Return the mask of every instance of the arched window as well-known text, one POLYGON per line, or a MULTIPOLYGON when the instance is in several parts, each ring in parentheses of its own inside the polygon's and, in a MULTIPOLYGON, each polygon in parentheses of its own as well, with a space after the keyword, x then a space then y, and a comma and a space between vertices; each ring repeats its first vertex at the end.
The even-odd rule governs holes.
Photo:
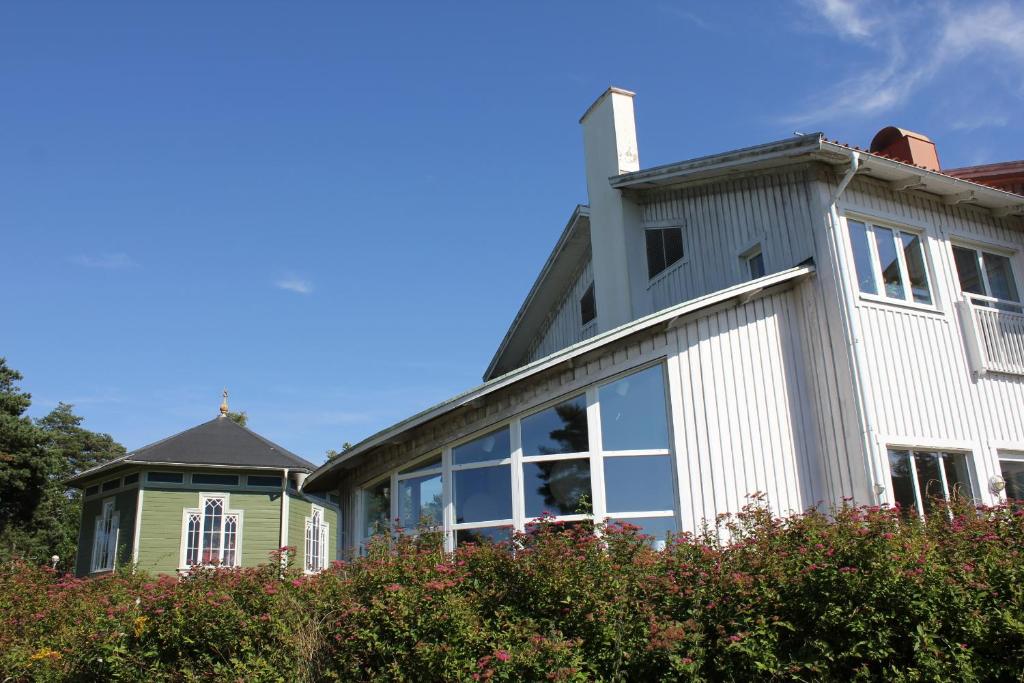
POLYGON ((222 495, 201 495, 199 508, 184 510, 185 519, 183 527, 184 569, 201 564, 233 567, 240 566, 240 557, 239 552, 241 529, 241 512, 229 510, 227 494, 222 495))
POLYGON ((313 504, 310 516, 306 518, 305 527, 305 571, 311 573, 321 571, 326 568, 328 541, 328 525, 323 518, 324 510, 320 507, 313 504))

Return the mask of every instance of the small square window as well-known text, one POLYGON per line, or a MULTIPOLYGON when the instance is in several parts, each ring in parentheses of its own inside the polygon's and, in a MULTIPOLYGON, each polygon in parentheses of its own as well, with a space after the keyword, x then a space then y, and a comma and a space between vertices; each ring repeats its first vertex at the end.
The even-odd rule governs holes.
POLYGON ((904 230, 880 226, 859 220, 847 219, 847 225, 859 289, 862 293, 882 296, 886 298, 928 305, 933 304, 922 236, 904 230))
POLYGON ((581 324, 585 326, 596 318, 596 304, 594 290, 594 285, 592 282, 583 295, 580 300, 581 324))
POLYGON ((681 227, 670 227, 668 228, 654 228, 645 230, 646 247, 649 278, 653 278, 684 257, 681 227))

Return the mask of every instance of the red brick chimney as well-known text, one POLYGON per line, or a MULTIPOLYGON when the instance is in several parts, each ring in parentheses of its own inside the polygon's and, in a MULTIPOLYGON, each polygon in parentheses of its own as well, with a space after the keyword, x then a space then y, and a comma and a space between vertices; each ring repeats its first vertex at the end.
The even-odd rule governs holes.
POLYGON ((935 145, 926 135, 891 126, 882 129, 874 137, 870 146, 870 152, 893 158, 903 162, 923 167, 929 170, 940 171, 940 166, 935 145))

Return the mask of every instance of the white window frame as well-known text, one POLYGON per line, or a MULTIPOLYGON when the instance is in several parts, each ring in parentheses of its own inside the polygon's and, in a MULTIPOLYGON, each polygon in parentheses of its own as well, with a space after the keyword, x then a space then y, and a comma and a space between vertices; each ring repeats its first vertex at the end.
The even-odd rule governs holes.
MULTIPOLYGON (((914 491, 916 511, 921 520, 925 517, 923 493, 920 489, 915 454, 927 452, 940 454, 963 455, 967 463, 966 472, 967 472, 969 493, 973 500, 980 500, 978 483, 977 466, 973 451, 938 447, 912 446, 893 444, 887 444, 885 463, 888 474, 889 490, 893 491, 892 474, 888 454, 890 450, 907 451, 910 468, 910 475, 914 491)), ((939 470, 943 489, 943 496, 947 503, 950 499, 950 491, 944 467, 939 466, 939 470)), ((894 496, 890 494, 891 504, 896 504, 894 496)))
POLYGON ((509 420, 489 425, 444 446, 441 450, 442 462, 438 468, 399 475, 399 471, 409 468, 416 462, 436 457, 437 451, 433 450, 404 464, 387 475, 376 477, 359 489, 358 547, 363 548, 367 539, 363 537, 365 526, 362 497, 372 488, 388 479, 391 490, 391 519, 398 517, 398 481, 409 478, 441 474, 444 506, 443 525, 446 550, 454 550, 457 531, 464 530, 502 528, 506 527, 520 531, 539 518, 526 516, 523 465, 530 462, 554 461, 585 458, 590 460, 592 510, 590 514, 556 515, 555 520, 568 522, 592 519, 601 524, 611 519, 623 520, 653 518, 672 518, 677 529, 681 529, 681 505, 679 474, 676 462, 670 375, 664 357, 607 375, 598 382, 579 387, 526 409, 509 420), (600 389, 625 377, 648 370, 653 367, 661 367, 663 384, 666 427, 666 448, 616 451, 604 451, 601 429, 599 395, 600 389), (604 476, 604 458, 667 456, 672 474, 673 510, 635 510, 611 513, 607 509, 604 476), (523 454, 521 422, 526 418, 581 395, 586 397, 589 448, 585 452, 527 456, 523 454), (512 492, 512 518, 455 523, 453 480, 456 471, 510 465, 512 492), (453 463, 452 449, 504 428, 509 429, 511 457, 457 465, 453 463))
POLYGON ((327 567, 329 532, 330 525, 325 518, 325 510, 322 506, 311 504, 310 516, 305 518, 305 529, 304 568, 305 573, 310 574, 322 571, 327 567), (318 552, 314 553, 311 548, 315 543, 318 552))
POLYGON ((863 214, 848 213, 843 216, 846 246, 850 257, 850 275, 854 280, 852 286, 856 288, 861 300, 877 303, 892 304, 917 308, 929 311, 935 311, 940 309, 939 295, 935 284, 934 269, 928 246, 929 239, 926 231, 922 228, 903 225, 877 219, 863 214), (903 298, 892 297, 885 294, 885 284, 879 256, 875 227, 892 231, 896 249, 898 267, 903 291, 903 298), (901 233, 918 237, 922 255, 922 261, 931 302, 923 303, 914 300, 905 254, 900 237, 901 233), (849 223, 851 220, 864 224, 868 235, 868 247, 873 276, 878 293, 865 292, 860 290, 849 223))
POLYGON ((112 571, 116 565, 116 555, 119 538, 119 513, 116 509, 114 496, 103 500, 100 514, 94 520, 93 548, 91 566, 91 572, 112 571))
POLYGON ((204 566, 203 562, 188 564, 190 516, 198 515, 199 524, 198 531, 198 545, 196 549, 200 559, 204 553, 203 543, 205 536, 205 510, 208 500, 221 499, 221 522, 218 562, 221 567, 241 567, 243 532, 243 511, 230 509, 229 493, 223 492, 199 494, 199 504, 197 508, 187 508, 182 510, 182 521, 179 566, 179 570, 186 573, 195 566, 204 566), (236 517, 234 562, 230 564, 224 564, 226 530, 229 517, 236 517))
POLYGON ((1005 248, 999 248, 967 241, 953 240, 950 244, 950 256, 953 266, 952 270, 956 278, 956 285, 963 298, 986 305, 996 304, 1012 308, 1019 313, 1024 312, 1024 302, 998 298, 993 296, 986 269, 984 265, 984 258, 985 254, 1004 257, 1009 260, 1010 274, 1019 297, 1023 298, 1020 284, 1013 263, 1016 254, 1014 250, 1005 248), (985 291, 984 295, 964 291, 960 282, 960 274, 956 264, 954 248, 969 250, 974 252, 982 284, 985 291))

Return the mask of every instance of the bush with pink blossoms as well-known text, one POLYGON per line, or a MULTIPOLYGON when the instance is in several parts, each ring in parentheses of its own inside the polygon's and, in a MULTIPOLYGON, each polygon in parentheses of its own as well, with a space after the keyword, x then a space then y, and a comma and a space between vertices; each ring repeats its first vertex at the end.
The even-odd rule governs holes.
POLYGON ((0 680, 225 680, 394 681, 899 680, 1020 681, 1024 667, 1024 511, 1019 504, 977 509, 962 505, 934 510, 925 523, 885 508, 843 507, 827 515, 815 511, 779 520, 756 499, 743 513, 728 517, 699 535, 677 537, 660 553, 629 525, 600 528, 543 521, 504 545, 468 545, 447 555, 435 533, 376 540, 363 557, 309 577, 275 559, 254 570, 200 569, 183 579, 126 572, 84 581, 16 562, 0 567, 0 680))

